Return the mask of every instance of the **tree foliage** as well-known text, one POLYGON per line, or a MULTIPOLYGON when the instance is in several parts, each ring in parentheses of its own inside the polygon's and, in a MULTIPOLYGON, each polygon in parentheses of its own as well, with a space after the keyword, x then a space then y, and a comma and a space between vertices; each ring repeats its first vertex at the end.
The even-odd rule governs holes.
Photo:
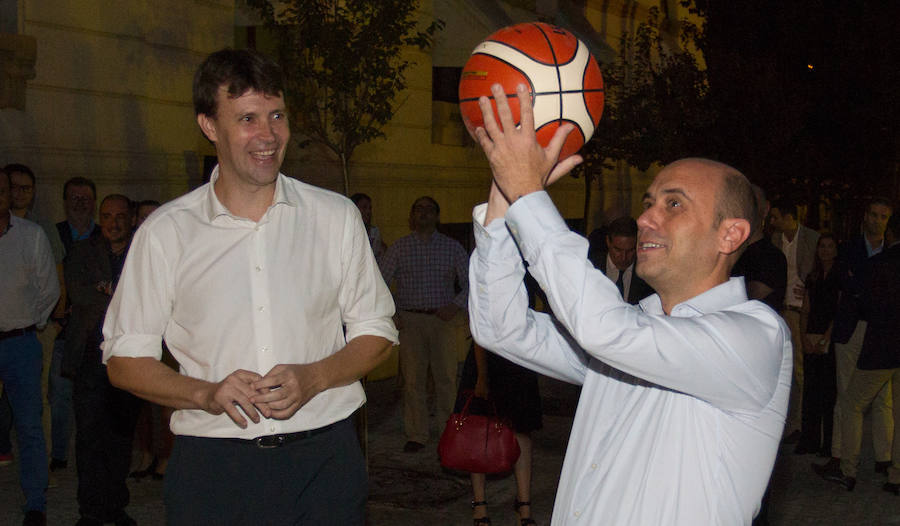
POLYGON ((706 74, 692 51, 701 29, 688 22, 668 20, 662 17, 657 7, 651 7, 647 20, 640 22, 634 32, 622 35, 616 60, 603 66, 606 99, 603 117, 594 135, 581 152, 585 160, 578 175, 584 175, 586 187, 585 220, 587 216, 592 183, 612 161, 623 161, 644 171, 656 163, 667 163, 683 157, 702 153, 705 135, 715 115, 707 104, 708 90, 706 74))
POLYGON ((633 34, 625 34, 621 40, 617 60, 605 70, 607 111, 596 140, 606 157, 625 161, 644 171, 653 163, 668 163, 698 150, 713 116, 706 104, 707 90, 706 74, 690 49, 697 34, 697 28, 688 22, 663 20, 657 7, 651 7, 647 20, 640 23, 633 34), (665 31, 663 25, 677 27, 677 36, 665 31))
POLYGON ((407 87, 406 72, 415 64, 403 56, 404 48, 413 47, 423 50, 431 47, 433 36, 443 25, 439 20, 421 29, 416 14, 418 0, 287 0, 277 2, 277 8, 268 0, 247 0, 247 4, 258 12, 277 41, 278 59, 286 75, 285 95, 292 129, 303 147, 313 141, 327 147, 341 163, 345 193, 349 193, 349 162, 358 146, 385 135, 382 128, 393 116, 398 103, 397 95, 407 87))
POLYGON ((900 48, 894 44, 900 3, 875 0, 788 2, 761 0, 753 2, 729 2, 722 0, 693 0, 696 10, 707 22, 698 43, 707 62, 712 107, 717 109, 718 117, 710 134, 710 146, 724 160, 735 165, 773 194, 787 194, 811 206, 807 223, 814 227, 829 227, 846 235, 856 230, 863 203, 874 194, 897 199, 900 186, 898 147, 900 140, 900 97, 895 87, 900 80, 900 48), (817 203, 835 207, 830 223, 819 222, 817 203))

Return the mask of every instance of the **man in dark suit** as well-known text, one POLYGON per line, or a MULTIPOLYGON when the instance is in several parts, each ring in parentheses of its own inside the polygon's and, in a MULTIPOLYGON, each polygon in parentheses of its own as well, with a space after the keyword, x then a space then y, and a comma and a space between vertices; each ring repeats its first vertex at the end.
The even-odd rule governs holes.
POLYGON ((75 244, 66 256, 65 275, 72 311, 68 326, 62 374, 75 379, 73 397, 76 421, 76 452, 80 519, 76 526, 92 526, 112 522, 118 526, 128 526, 136 523, 124 512, 130 496, 125 482, 130 468, 132 439, 140 402, 131 394, 113 387, 109 382, 105 366, 101 362, 102 322, 123 266, 130 242, 135 219, 129 198, 118 194, 106 196, 101 204, 99 218, 101 234, 75 244))
MULTIPOLYGON (((866 273, 862 291, 866 301, 860 303, 860 315, 868 321, 859 358, 842 399, 842 444, 839 469, 830 468, 822 474, 826 479, 839 483, 851 491, 855 486, 862 435, 863 413, 887 387, 888 391, 893 383, 893 420, 900 419, 900 350, 897 343, 900 338, 900 217, 895 216, 890 219, 883 243, 889 248, 871 258, 866 273)), ((883 487, 885 491, 900 495, 900 426, 894 425, 893 430, 892 462, 885 469, 889 479, 883 487)))
POLYGON ((609 225, 606 237, 607 250, 589 251, 591 255, 591 261, 595 267, 603 272, 612 281, 616 284, 622 296, 628 303, 636 304, 642 299, 654 293, 652 288, 634 272, 637 231, 636 221, 630 217, 621 217, 612 221, 609 225))
MULTIPOLYGON (((865 281, 870 258, 880 253, 885 246, 885 230, 893 209, 891 203, 880 198, 870 201, 863 216, 861 233, 839 247, 838 258, 845 263, 846 274, 841 277, 841 296, 836 310, 832 333, 835 351, 837 392, 837 400, 834 413, 834 429, 832 443, 832 458, 826 466, 833 471, 838 465, 842 447, 842 424, 843 398, 861 351, 868 323, 861 315, 860 307, 868 301, 862 288, 865 281)), ((873 445, 877 471, 884 473, 890 464, 892 420, 890 402, 890 388, 880 391, 872 403, 871 419, 873 445)))

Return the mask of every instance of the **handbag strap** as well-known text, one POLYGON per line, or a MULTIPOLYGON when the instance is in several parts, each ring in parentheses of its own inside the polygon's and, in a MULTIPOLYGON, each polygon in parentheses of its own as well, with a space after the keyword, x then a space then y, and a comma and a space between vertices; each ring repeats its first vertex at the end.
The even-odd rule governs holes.
MULTIPOLYGON (((469 407, 472 401, 475 397, 474 391, 465 391, 465 393, 468 393, 466 401, 460 413, 460 417, 464 419, 469 413, 469 407)), ((486 399, 489 403, 493 414, 492 415, 495 420, 499 420, 499 419, 495 403, 490 397, 486 399)))

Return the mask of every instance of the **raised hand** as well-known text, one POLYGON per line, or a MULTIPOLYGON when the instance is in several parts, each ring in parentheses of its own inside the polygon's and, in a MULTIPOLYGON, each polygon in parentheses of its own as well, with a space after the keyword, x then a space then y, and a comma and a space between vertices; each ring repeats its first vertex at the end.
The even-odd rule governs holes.
POLYGON ((580 156, 574 155, 558 163, 558 156, 567 136, 575 127, 570 124, 564 124, 558 129, 545 149, 539 144, 535 135, 532 101, 525 85, 516 86, 521 115, 521 126, 516 127, 506 96, 501 85, 495 84, 491 88, 500 121, 498 126, 488 97, 479 98, 479 104, 484 120, 484 127, 474 128, 470 121, 465 121, 468 131, 481 146, 489 160, 497 188, 509 203, 526 194, 542 190, 569 172, 583 160, 580 156))

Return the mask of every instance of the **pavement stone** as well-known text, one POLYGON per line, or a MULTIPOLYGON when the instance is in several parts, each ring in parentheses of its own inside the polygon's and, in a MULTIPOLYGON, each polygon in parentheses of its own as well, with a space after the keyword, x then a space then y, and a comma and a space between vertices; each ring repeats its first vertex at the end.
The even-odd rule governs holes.
MULTIPOLYGON (((370 491, 367 525, 374 526, 471 525, 468 474, 449 472, 441 468, 436 451, 436 439, 441 427, 434 423, 432 430, 435 439, 417 453, 402 453, 403 444, 400 390, 395 377, 367 384, 370 491)), ((900 524, 900 498, 880 490, 886 477, 874 473, 870 438, 865 435, 858 483, 854 493, 816 477, 810 467, 811 462, 821 463, 825 460, 812 455, 793 455, 791 446, 783 446, 772 477, 770 512, 770 525, 872 526, 900 524)), ((541 386, 545 412, 543 429, 534 434, 533 514, 539 525, 548 525, 578 392, 573 386, 542 378, 541 386)), ((54 473, 59 486, 48 490, 48 525, 73 525, 78 519, 76 496, 77 481, 73 464, 68 469, 54 473)), ((163 525, 162 482, 150 480, 130 481, 131 503, 126 511, 142 526, 163 525)), ((20 525, 22 497, 18 483, 18 463, 0 468, 0 525, 20 525)), ((512 506, 515 485, 512 475, 488 479, 487 493, 493 525, 516 525, 512 506)))

